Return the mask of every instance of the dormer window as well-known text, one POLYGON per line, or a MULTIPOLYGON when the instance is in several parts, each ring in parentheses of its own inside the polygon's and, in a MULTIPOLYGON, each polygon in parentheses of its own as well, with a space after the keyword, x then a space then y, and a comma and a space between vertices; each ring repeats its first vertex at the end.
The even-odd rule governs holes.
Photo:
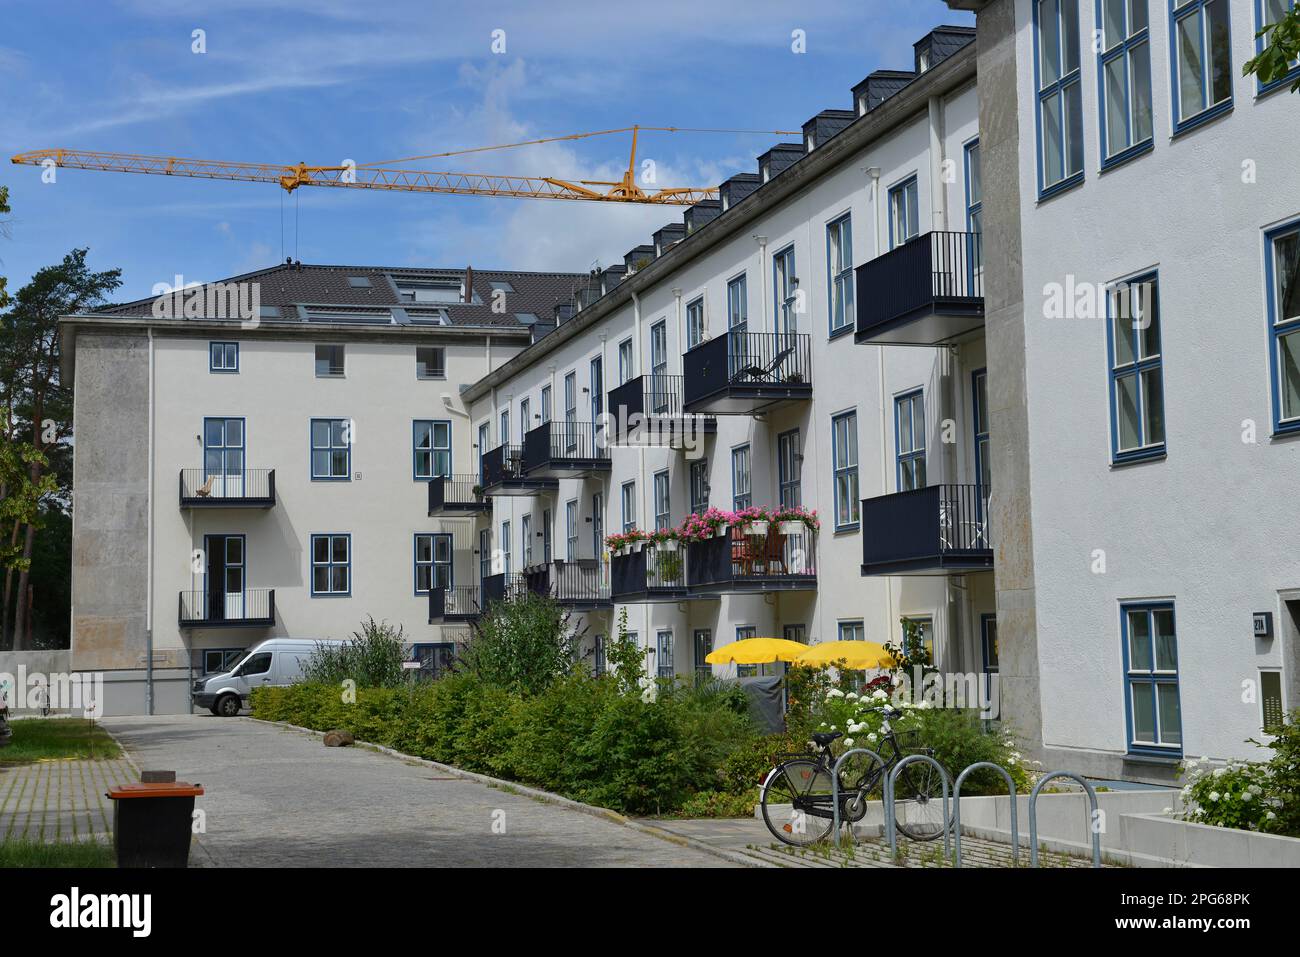
POLYGON ((761 181, 765 183, 769 181, 770 175, 770 167, 769 163, 765 161, 760 166, 761 181))
POLYGON ((868 112, 868 100, 866 94, 860 96, 858 100, 858 112, 859 116, 864 115, 868 112))
POLYGON ((922 73, 929 69, 930 63, 930 54, 928 50, 923 50, 918 53, 918 72, 922 73))
POLYGON ((812 152, 815 147, 815 139, 813 134, 809 133, 806 138, 806 152, 812 152))
POLYGON ((397 285, 400 300, 404 303, 458 303, 462 301, 462 285, 456 282, 422 281, 399 280, 397 285))

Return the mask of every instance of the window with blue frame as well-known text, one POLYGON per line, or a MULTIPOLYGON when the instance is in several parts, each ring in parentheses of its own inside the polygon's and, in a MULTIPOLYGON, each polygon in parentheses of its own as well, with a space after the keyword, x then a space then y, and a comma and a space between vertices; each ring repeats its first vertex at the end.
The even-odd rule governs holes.
POLYGON ((1160 314, 1157 275, 1152 273, 1115 285, 1108 293, 1108 339, 1110 358, 1110 391, 1113 461, 1119 463, 1165 454, 1165 441, 1160 314))
POLYGON ((1103 167, 1121 161, 1150 146, 1153 141, 1153 127, 1150 44, 1149 39, 1148 0, 1097 0, 1101 27, 1099 61, 1099 86, 1101 149, 1103 167))
POLYGON ((1231 108, 1233 99, 1229 0, 1170 0, 1172 97, 1174 109, 1174 132, 1179 132, 1231 108))
POLYGON ((732 448, 732 465, 733 509, 737 511, 751 507, 752 503, 750 460, 750 446, 747 444, 732 448))
POLYGON ((972 373, 973 429, 975 465, 975 474, 978 482, 986 490, 991 487, 990 436, 987 385, 987 369, 980 369, 972 373))
MULTIPOLYGON (((1257 32, 1275 26, 1295 5, 1298 0, 1256 0, 1256 10, 1257 32)), ((1291 67, 1285 76, 1268 83, 1259 83, 1256 90, 1260 93, 1266 93, 1290 84, 1300 77, 1300 56, 1291 63, 1291 67)), ((1271 29, 1268 34, 1256 37, 1256 53, 1262 52, 1272 34, 1271 29)))
POLYGON ((845 641, 861 641, 865 640, 865 630, 863 620, 838 621, 838 640, 845 641))
POLYGON ((349 419, 312 419, 310 425, 311 447, 311 476, 313 480, 338 480, 345 481, 350 479, 350 445, 351 427, 349 419))
POLYGON ((833 416, 831 422, 835 528, 839 529, 852 528, 858 524, 860 507, 859 495, 858 446, 856 422, 856 410, 833 416))
POLYGON ((1074 184, 1083 178, 1083 115, 1080 61, 1079 0, 1033 0, 1034 21, 1039 183, 1040 197, 1074 184))
POLYGON ((345 596, 351 593, 351 559, 350 534, 333 534, 312 534, 311 539, 311 595, 316 596, 345 596))
POLYGON ((500 557, 501 573, 507 576, 511 575, 511 549, 512 545, 511 530, 511 523, 504 520, 501 524, 500 551, 500 557))
POLYGON ((827 225, 828 282, 830 301, 830 329, 831 335, 854 325, 854 304, 852 234, 850 214, 846 214, 827 225))
POLYGON ((210 372, 217 373, 237 373, 239 369, 239 347, 237 342, 211 342, 209 346, 210 372))
POLYGON ((428 594, 431 588, 447 589, 452 587, 452 535, 444 533, 421 533, 414 536, 414 577, 416 594, 428 594))
POLYGON ((1121 609, 1126 715, 1129 752, 1181 754, 1182 743, 1177 645, 1173 602, 1125 603, 1121 609))
POLYGON ((705 339, 705 314, 704 309, 705 305, 703 297, 699 297, 686 305, 687 339, 687 349, 693 348, 705 339))
POLYGON ((413 425, 413 472, 415 480, 428 480, 436 476, 449 476, 451 464, 451 424, 449 420, 414 420, 413 425))
POLYGON ((795 248, 792 244, 773 256, 773 288, 775 292, 774 304, 775 314, 774 319, 776 332, 783 334, 789 334, 797 332, 798 321, 797 316, 799 306, 798 289, 798 279, 795 270, 795 248))
POLYGON ((899 492, 926 488, 926 430, 923 391, 919 390, 895 398, 896 452, 897 488, 899 492))
POLYGON ((913 175, 889 189, 888 196, 890 249, 894 248, 905 243, 919 234, 919 194, 917 177, 913 175))
POLYGON ((627 533, 636 527, 636 487, 634 481, 624 482, 621 488, 621 508, 622 532, 627 533))
POLYGON ((1266 238, 1266 267, 1273 383, 1274 430, 1278 433, 1300 432, 1300 222, 1296 222, 1269 233, 1266 238))

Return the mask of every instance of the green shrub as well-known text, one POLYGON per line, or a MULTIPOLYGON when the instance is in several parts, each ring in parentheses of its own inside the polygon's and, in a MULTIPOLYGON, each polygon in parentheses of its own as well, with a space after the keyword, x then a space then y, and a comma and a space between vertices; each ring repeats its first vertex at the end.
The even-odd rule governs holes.
POLYGON ((1273 753, 1266 762, 1234 761, 1215 769, 1202 761, 1189 761, 1182 766, 1179 773, 1187 780, 1181 792, 1184 802, 1183 817, 1192 822, 1300 837, 1300 709, 1290 714, 1271 742, 1249 741, 1262 748, 1271 748, 1273 753))
POLYGON ((734 794, 723 791, 702 791, 689 795, 673 816, 684 818, 748 818, 753 816, 755 806, 759 803, 758 787, 754 787, 742 794, 734 794))
POLYGON ((406 677, 403 662, 408 657, 401 625, 395 628, 386 622, 376 623, 371 616, 362 625, 360 632, 354 632, 352 640, 339 644, 319 644, 303 665, 303 676, 307 682, 338 685, 347 680, 353 681, 358 688, 396 687, 405 683, 406 677))
POLYGON ((475 633, 461 654, 458 668, 471 674, 483 682, 526 695, 541 693, 554 681, 576 670, 581 635, 571 629, 569 616, 553 599, 530 592, 520 597, 493 603, 475 626, 475 633))
POLYGON ((763 782, 767 773, 787 756, 798 753, 805 753, 809 750, 807 742, 789 733, 756 737, 742 744, 730 753, 720 766, 717 773, 720 789, 733 796, 744 795, 763 782))

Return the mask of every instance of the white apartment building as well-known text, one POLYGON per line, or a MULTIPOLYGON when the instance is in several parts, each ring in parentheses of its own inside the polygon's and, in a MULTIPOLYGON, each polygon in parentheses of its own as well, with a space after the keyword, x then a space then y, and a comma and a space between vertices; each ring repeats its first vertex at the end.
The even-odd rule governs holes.
POLYGON ((1300 703, 1300 552, 1295 547, 1295 481, 1300 468, 1300 100, 1284 83, 1263 87, 1241 67, 1259 49, 1256 32, 1292 5, 1288 0, 995 0, 949 4, 977 11, 981 140, 984 162, 987 333, 993 454, 992 502, 1004 701, 1025 728, 1042 727, 1039 748, 1051 764, 1111 777, 1167 779, 1182 756, 1251 757, 1257 750, 1246 742, 1300 703))
POLYGON ((979 248, 979 151, 972 29, 938 28, 915 46, 913 71, 879 71, 854 88, 849 109, 823 111, 804 124, 804 142, 780 144, 758 158, 757 171, 727 180, 718 201, 698 204, 594 280, 596 293, 550 332, 466 391, 481 464, 479 482, 490 499, 468 536, 483 568, 440 613, 463 618, 512 587, 547 591, 571 608, 599 668, 598 645, 622 616, 646 652, 648 672, 665 676, 737 673, 703 661, 709 651, 748 636, 782 636, 810 642, 844 639, 900 640, 903 616, 917 621, 941 668, 972 673, 997 669, 991 542, 980 470, 988 468, 979 248), (799 504, 820 514, 821 530, 770 531, 758 539, 740 534, 684 545, 666 559, 659 549, 609 556, 603 540, 611 532, 677 527, 691 512, 799 504), (626 416, 638 414, 672 430, 672 448, 628 440, 626 416), (619 424, 599 428, 606 413, 619 424))
POLYGON ((106 672, 106 713, 188 712, 190 684, 268 636, 349 637, 367 616, 401 625, 420 654, 438 654, 456 629, 428 628, 430 588, 469 574, 468 554, 453 550, 448 528, 427 518, 429 477, 466 467, 472 435, 460 391, 526 345, 536 315, 571 297, 576 275, 306 265, 291 263, 228 280, 225 287, 257 292, 259 311, 248 318, 172 318, 146 299, 63 321, 64 381, 73 386, 77 435, 74 457, 72 669, 106 672))

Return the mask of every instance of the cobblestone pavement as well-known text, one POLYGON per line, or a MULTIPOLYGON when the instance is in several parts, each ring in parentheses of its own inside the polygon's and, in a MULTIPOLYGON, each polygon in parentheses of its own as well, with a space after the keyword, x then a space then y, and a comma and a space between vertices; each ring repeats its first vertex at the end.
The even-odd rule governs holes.
POLYGON ((110 787, 139 779, 126 758, 110 760, 43 760, 32 763, 0 767, 0 840, 27 840, 44 843, 92 840, 112 841, 112 807, 105 794, 110 787))
POLYGON ((207 792, 195 802, 206 814, 206 832, 198 837, 190 866, 435 866, 556 866, 731 867, 725 859, 591 815, 446 774, 417 762, 409 762, 360 747, 326 749, 318 737, 249 720, 196 715, 105 718, 102 723, 128 748, 141 768, 175 770, 179 779, 201 783, 207 792))
MULTIPOLYGON (((942 841, 916 842, 903 838, 898 841, 902 859, 896 862, 891 860, 888 842, 877 836, 859 835, 854 846, 836 850, 829 846, 801 849, 776 842, 762 820, 746 818, 721 820, 670 820, 652 822, 664 830, 746 856, 760 863, 786 867, 943 867, 952 865, 944 862, 942 841)), ((1013 867, 1010 845, 967 836, 962 841, 963 868, 1013 867)), ((1072 857, 1045 851, 1040 853, 1040 867, 1091 867, 1091 858, 1072 857)), ((1029 866, 1029 850, 1023 845, 1020 850, 1020 866, 1029 866)))

